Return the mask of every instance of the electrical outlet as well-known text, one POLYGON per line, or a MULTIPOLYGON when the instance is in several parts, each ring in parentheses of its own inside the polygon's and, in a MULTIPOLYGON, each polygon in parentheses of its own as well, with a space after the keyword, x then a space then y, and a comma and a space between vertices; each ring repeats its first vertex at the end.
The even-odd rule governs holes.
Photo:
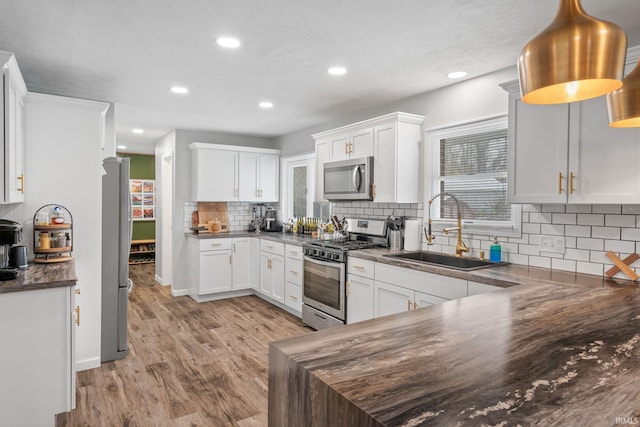
POLYGON ((560 253, 564 254, 565 250, 565 240, 564 236, 544 236, 543 234, 540 238, 540 251, 543 252, 560 253))

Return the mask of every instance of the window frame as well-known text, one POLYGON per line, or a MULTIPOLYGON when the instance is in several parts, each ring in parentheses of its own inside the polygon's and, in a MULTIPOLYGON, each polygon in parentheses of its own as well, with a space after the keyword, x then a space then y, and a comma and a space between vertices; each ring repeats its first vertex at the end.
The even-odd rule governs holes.
MULTIPOLYGON (((440 141, 443 139, 508 129, 508 118, 506 113, 469 122, 454 124, 425 130, 425 148, 424 152, 425 178, 424 220, 426 225, 431 208, 432 228, 436 231, 442 231, 443 228, 455 226, 455 220, 449 219, 439 219, 437 207, 442 198, 435 200, 433 206, 428 206, 428 202, 438 191, 436 187, 437 182, 435 172, 437 167, 434 163, 440 159, 440 141)), ((463 233, 497 236, 514 237, 520 237, 522 224, 521 217, 522 207, 518 204, 511 204, 511 210, 510 220, 500 222, 476 220, 466 220, 462 217, 463 233)), ((508 184, 508 167, 505 176, 508 184)))

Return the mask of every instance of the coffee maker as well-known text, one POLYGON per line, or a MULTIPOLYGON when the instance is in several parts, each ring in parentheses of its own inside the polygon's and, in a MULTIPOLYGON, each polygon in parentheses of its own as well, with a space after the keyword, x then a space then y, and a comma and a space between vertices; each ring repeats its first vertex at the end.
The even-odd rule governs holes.
POLYGON ((17 278, 19 269, 15 267, 22 267, 26 266, 26 252, 23 256, 21 251, 12 250, 12 246, 20 242, 22 235, 22 226, 17 222, 0 218, 0 280, 11 280, 17 278), (18 252, 21 255, 18 257, 18 252))

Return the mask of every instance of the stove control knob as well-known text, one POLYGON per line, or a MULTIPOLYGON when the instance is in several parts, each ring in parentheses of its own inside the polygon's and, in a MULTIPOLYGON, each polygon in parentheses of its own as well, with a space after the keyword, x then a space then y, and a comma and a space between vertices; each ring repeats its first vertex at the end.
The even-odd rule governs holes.
POLYGON ((340 260, 340 254, 333 254, 333 259, 337 261, 340 260))
POLYGON ((319 251, 318 254, 318 256, 323 257, 324 259, 325 255, 325 251, 319 251))
POLYGON ((313 249, 312 253, 315 257, 318 253, 319 252, 315 249, 313 249))

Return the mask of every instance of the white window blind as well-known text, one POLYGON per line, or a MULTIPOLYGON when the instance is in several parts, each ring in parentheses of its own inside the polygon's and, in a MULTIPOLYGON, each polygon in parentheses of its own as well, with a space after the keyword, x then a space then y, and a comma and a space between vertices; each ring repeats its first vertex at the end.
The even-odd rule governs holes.
MULTIPOLYGON (((463 221, 467 230, 472 231, 473 225, 483 228, 482 232, 500 230, 512 231, 519 227, 518 221, 519 207, 512 207, 507 201, 507 121, 505 116, 501 118, 452 127, 431 132, 431 191, 432 195, 446 192, 454 195, 460 203, 463 221)), ((434 200, 431 213, 433 218, 446 221, 456 220, 457 210, 455 201, 447 196, 434 200)))

